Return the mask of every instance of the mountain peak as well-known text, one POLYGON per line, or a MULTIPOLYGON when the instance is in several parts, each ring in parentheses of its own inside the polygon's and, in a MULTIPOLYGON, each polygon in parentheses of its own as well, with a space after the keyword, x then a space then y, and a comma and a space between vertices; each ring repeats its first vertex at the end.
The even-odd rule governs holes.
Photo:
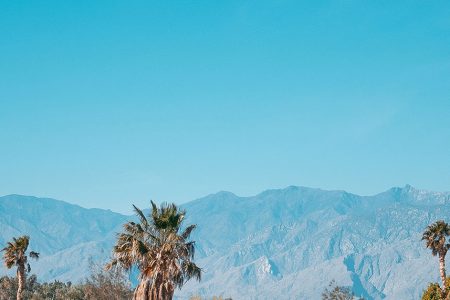
POLYGON ((238 197, 237 195, 231 192, 227 191, 221 191, 211 194, 209 194, 217 197, 238 197))

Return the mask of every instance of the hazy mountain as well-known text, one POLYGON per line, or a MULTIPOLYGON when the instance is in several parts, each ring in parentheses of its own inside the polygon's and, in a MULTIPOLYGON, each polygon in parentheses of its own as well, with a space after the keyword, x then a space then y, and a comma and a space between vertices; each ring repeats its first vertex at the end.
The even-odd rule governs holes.
MULTIPOLYGON (((341 191, 329 191, 300 187, 290 187, 278 190, 269 190, 252 197, 240 197, 228 192, 221 192, 182 205, 188 212, 188 222, 199 225, 193 239, 198 240, 197 262, 205 270, 202 283, 190 282, 177 294, 181 299, 193 294, 230 296, 237 299, 319 299, 323 288, 334 278, 341 285, 353 286, 354 291, 367 299, 417 299, 429 281, 438 281, 438 263, 424 247, 420 239, 423 229, 430 223, 450 215, 450 193, 439 193, 416 190, 410 186, 402 188, 393 188, 381 194, 364 197, 341 191)), ((23 233, 31 235, 34 249, 43 253, 41 262, 34 264, 34 270, 44 279, 78 280, 87 274, 87 263, 90 256, 102 261, 108 258, 114 239, 114 233, 120 230, 120 225, 130 217, 99 209, 86 209, 55 200, 21 196, 6 196, 0 198, 0 242, 23 233)))
POLYGON ((355 291, 367 299, 416 299, 429 281, 438 279, 437 262, 424 247, 420 240, 424 227, 437 219, 448 217, 450 212, 450 193, 438 193, 415 190, 410 185, 403 188, 393 188, 376 196, 362 197, 342 191, 328 191, 299 187, 291 187, 281 190, 270 190, 253 197, 242 198, 229 193, 219 193, 188 203, 185 207, 191 216, 190 221, 199 225, 198 238, 202 252, 208 255, 200 259, 199 264, 205 267, 205 278, 200 285, 191 283, 183 290, 183 294, 201 292, 205 294, 222 293, 237 299, 319 299, 323 287, 334 278, 341 284, 352 285, 355 291))
POLYGON ((105 261, 110 254, 110 250, 115 238, 115 233, 121 229, 121 225, 129 218, 108 210, 94 209, 87 209, 64 202, 52 199, 17 195, 0 196, 0 245, 4 245, 10 238, 26 234, 31 237, 30 249, 40 252, 42 258, 37 262, 32 262, 33 272, 39 274, 39 279, 50 280, 56 279, 76 281, 85 277, 88 273, 89 259, 105 261))

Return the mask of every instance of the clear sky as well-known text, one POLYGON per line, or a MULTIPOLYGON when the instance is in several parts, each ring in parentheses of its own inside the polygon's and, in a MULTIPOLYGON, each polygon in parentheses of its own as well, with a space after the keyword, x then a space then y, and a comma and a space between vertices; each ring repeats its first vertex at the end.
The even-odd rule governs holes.
POLYGON ((266 189, 296 185, 345 190, 365 195, 408 184, 420 188, 441 191, 450 191, 450 1, 290 1, 76 1, 0 1, 0 195, 13 193, 52 197, 89 207, 109 208, 116 211, 129 212, 131 203, 145 207, 150 199, 180 203, 222 190, 228 190, 242 196, 255 194, 266 189))

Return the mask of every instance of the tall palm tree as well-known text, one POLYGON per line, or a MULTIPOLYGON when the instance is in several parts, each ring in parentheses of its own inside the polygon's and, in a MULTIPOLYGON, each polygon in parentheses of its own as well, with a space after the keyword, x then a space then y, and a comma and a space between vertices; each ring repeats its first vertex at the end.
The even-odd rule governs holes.
POLYGON ((423 234, 422 238, 426 243, 426 247, 432 251, 432 256, 439 256, 440 270, 440 274, 442 282, 442 293, 444 297, 447 289, 446 282, 445 257, 447 252, 450 248, 450 243, 448 243, 446 237, 450 235, 450 225, 442 220, 440 220, 428 226, 423 234))
MULTIPOLYGON (((28 257, 26 254, 29 244, 30 237, 25 235, 18 238, 13 238, 13 241, 8 243, 6 247, 1 250, 4 251, 3 259, 6 267, 9 269, 16 265, 17 269, 18 286, 17 295, 17 300, 22 300, 25 288, 26 280, 26 273, 29 273, 31 270, 30 264, 28 262, 28 257)), ((29 255, 31 258, 38 259, 39 257, 39 253, 30 250, 29 255)))
POLYGON ((135 213, 139 219, 139 223, 131 222, 124 224, 124 231, 118 235, 116 244, 113 249, 113 258, 107 266, 108 270, 116 265, 130 271, 135 265, 140 273, 140 282, 135 291, 133 299, 138 300, 171 300, 176 288, 181 288, 185 282, 192 278, 201 279, 201 269, 193 262, 195 242, 190 240, 190 236, 196 225, 187 226, 182 231, 182 225, 185 218, 185 211, 179 210, 175 204, 162 204, 159 209, 152 200, 151 204, 152 208, 150 216, 146 217, 140 209, 133 205, 135 213))

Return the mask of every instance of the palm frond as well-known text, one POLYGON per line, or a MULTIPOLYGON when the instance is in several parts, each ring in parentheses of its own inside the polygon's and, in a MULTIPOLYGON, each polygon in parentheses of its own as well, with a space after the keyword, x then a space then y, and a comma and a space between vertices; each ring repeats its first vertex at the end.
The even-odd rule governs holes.
POLYGON ((189 226, 183 231, 183 233, 181 235, 182 238, 186 240, 187 239, 189 238, 192 232, 196 227, 196 226, 197 225, 193 224, 189 226))
POLYGON ((140 221, 140 222, 144 228, 148 228, 149 224, 147 219, 144 214, 142 210, 137 207, 133 204, 134 211, 138 217, 140 221))
POLYGON ((29 256, 32 258, 37 260, 38 258, 39 260, 39 253, 32 251, 30 251, 29 256))

